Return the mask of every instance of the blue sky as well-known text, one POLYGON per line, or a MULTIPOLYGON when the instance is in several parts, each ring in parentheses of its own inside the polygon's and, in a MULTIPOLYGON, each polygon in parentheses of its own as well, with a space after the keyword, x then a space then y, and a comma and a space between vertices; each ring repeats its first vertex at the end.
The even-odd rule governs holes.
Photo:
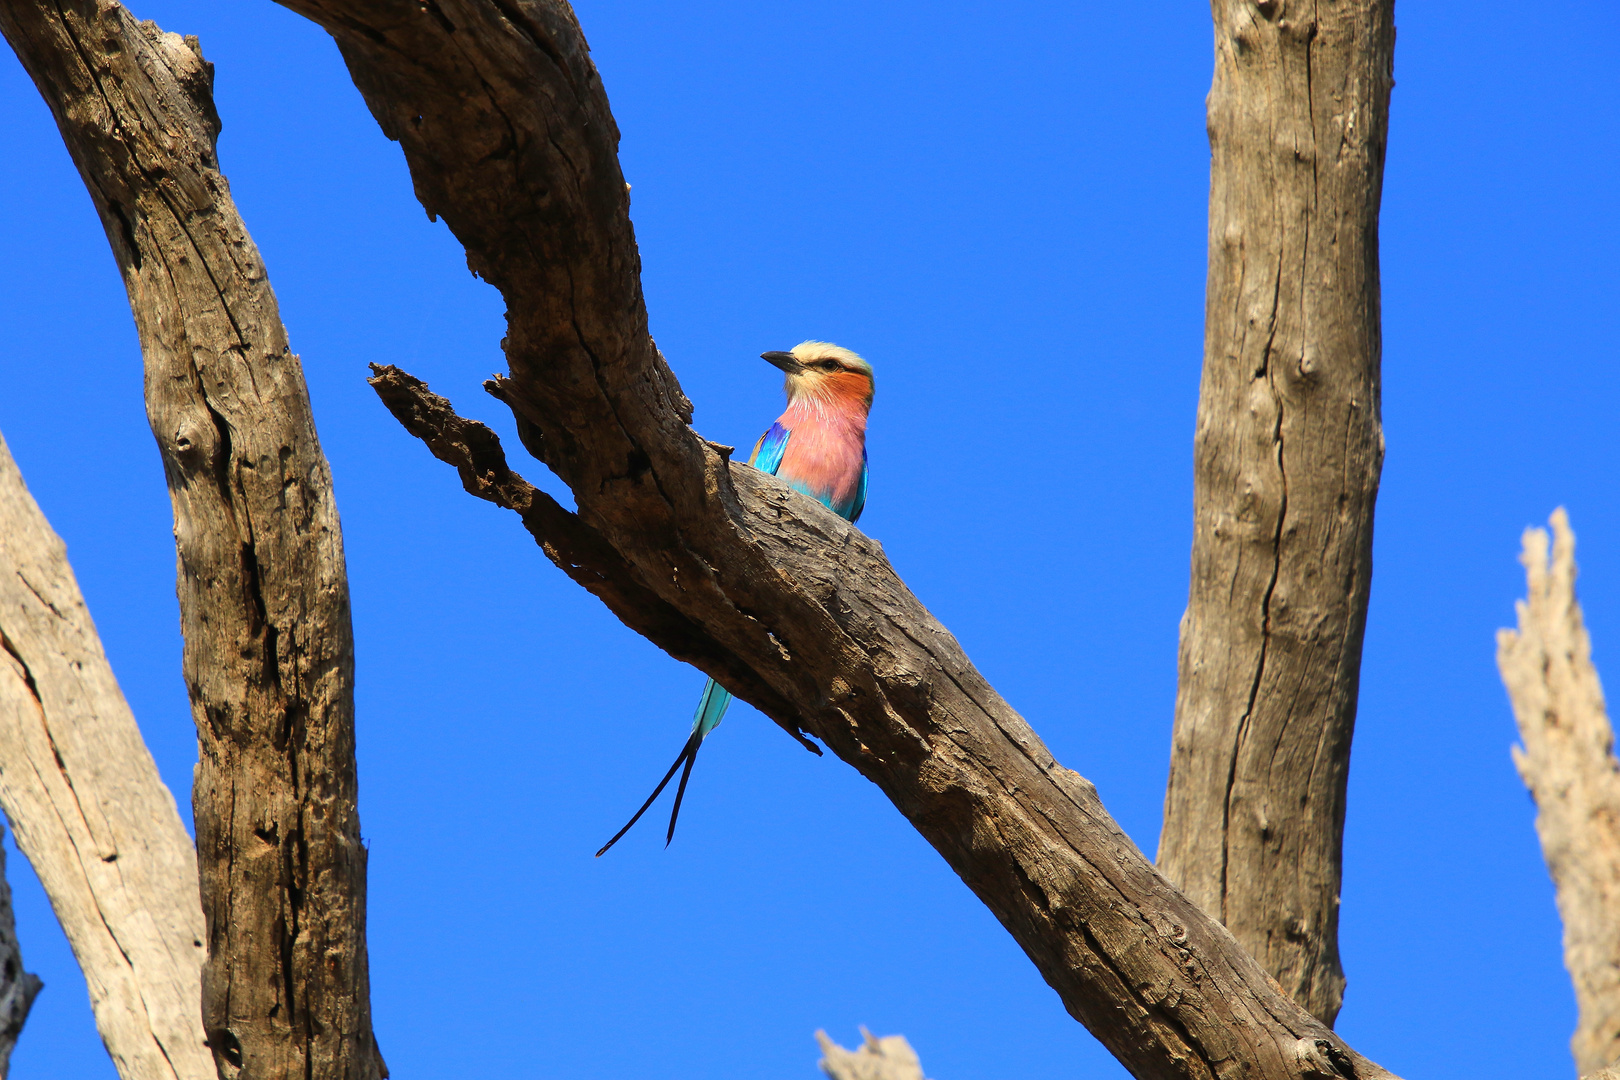
MULTIPOLYGON (((850 1045, 859 1025, 908 1035, 936 1080, 1123 1076, 990 916, 872 786, 833 758, 813 758, 748 707, 738 705, 705 750, 669 851, 655 822, 591 859, 677 752, 703 679, 627 631, 544 560, 511 516, 470 498, 382 409, 364 382, 367 362, 398 363, 513 439, 505 411, 478 388, 501 364, 502 304, 414 200, 401 153, 376 130, 325 33, 273 4, 160 0, 133 9, 170 30, 197 34, 216 67, 223 167, 264 256, 308 379, 345 526, 356 623, 362 824, 369 851, 375 1029, 394 1075, 813 1077, 817 1026, 850 1045)), ((756 356, 814 336, 856 348, 878 369, 866 530, 1063 762, 1096 782, 1108 807, 1149 854, 1159 831, 1190 536, 1191 440, 1200 361, 1207 177, 1203 108, 1213 52, 1207 9, 1194 3, 1137 18, 1094 4, 583 2, 577 6, 619 121, 653 329, 711 439, 746 447, 780 410, 780 378, 756 356)), ((1494 630, 1511 622, 1519 531, 1566 504, 1580 539, 1581 589, 1600 667, 1620 679, 1619 217, 1612 196, 1620 154, 1620 8, 1579 0, 1551 19, 1525 19, 1522 4, 1402 3, 1383 221, 1385 466, 1347 829, 1342 941, 1349 986, 1338 1029, 1360 1050, 1407 1077, 1472 1077, 1478 1062, 1454 1049, 1487 1038, 1495 1072, 1527 1080, 1570 1077, 1571 996, 1529 802, 1507 758, 1513 724, 1493 666, 1494 630)), ((195 738, 181 681, 168 500, 142 409, 140 359, 122 288, 89 201, 32 86, 9 55, 0 64, 7 150, 0 163, 0 429, 69 551, 112 661, 167 781, 187 806, 195 738)), ((47 981, 13 1060, 17 1080, 109 1080, 82 982, 36 881, 8 841, 25 959, 47 981)))

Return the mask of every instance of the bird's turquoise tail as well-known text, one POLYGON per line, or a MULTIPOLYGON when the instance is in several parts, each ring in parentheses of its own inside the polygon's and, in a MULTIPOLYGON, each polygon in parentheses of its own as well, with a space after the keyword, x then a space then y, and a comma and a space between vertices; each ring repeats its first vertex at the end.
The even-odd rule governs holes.
POLYGON ((691 734, 677 759, 652 793, 628 823, 595 854, 599 857, 614 845, 645 813, 674 776, 675 772, 684 765, 666 837, 666 848, 672 839, 679 812, 697 752, 703 741, 720 723, 732 699, 732 695, 711 678, 705 686, 698 705, 691 734))
POLYGON ((712 679, 708 679, 702 694, 694 719, 693 731, 700 739, 705 737, 719 725, 732 699, 732 695, 712 679))

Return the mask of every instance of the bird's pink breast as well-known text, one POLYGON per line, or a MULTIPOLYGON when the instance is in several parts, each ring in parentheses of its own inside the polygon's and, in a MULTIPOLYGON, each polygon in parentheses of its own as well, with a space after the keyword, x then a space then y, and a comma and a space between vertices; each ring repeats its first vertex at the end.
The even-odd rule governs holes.
POLYGON ((846 403, 836 400, 819 405, 803 400, 795 401, 777 421, 791 432, 777 476, 807 490, 817 499, 829 499, 835 505, 848 503, 854 496, 864 464, 865 410, 858 402, 846 403))

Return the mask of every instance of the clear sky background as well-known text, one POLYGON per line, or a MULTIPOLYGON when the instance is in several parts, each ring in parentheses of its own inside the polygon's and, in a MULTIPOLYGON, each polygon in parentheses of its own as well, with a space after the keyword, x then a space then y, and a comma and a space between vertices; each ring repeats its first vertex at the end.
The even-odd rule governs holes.
MULTIPOLYGON (((200 39, 217 72, 222 159, 303 360, 344 521, 357 636, 361 818, 370 850, 370 940, 376 1033, 395 1077, 814 1077, 816 1027, 852 1045, 858 1024, 909 1037, 936 1080, 1124 1076, 981 905, 873 787, 831 756, 818 760, 742 704, 705 748, 671 849, 655 815, 604 859, 591 855, 642 799, 682 743, 703 678, 636 637, 546 562, 512 516, 474 499, 386 414, 364 382, 367 362, 398 363, 514 440, 508 415, 478 385, 501 366, 502 304, 414 200, 401 152, 378 132, 325 33, 271 3, 141 0, 134 13, 200 39)), ((653 330, 711 439, 746 447, 780 410, 780 377, 756 356, 816 336, 857 349, 878 369, 866 529, 997 687, 1151 855, 1160 824, 1190 536, 1192 430, 1200 365, 1208 157, 1202 106, 1213 64, 1208 10, 1194 3, 1142 15, 1092 3, 700 3, 582 0, 578 9, 619 122, 653 330)), ((1493 663, 1493 631, 1512 622, 1519 532, 1566 504, 1580 539, 1581 589, 1600 669, 1620 685, 1620 283, 1615 173, 1620 163, 1620 6, 1581 0, 1537 19, 1516 2, 1402 2, 1383 219, 1385 465, 1347 827, 1342 940, 1349 985, 1338 1030, 1367 1055, 1408 1077, 1569 1077, 1573 1005, 1530 803, 1507 757, 1514 727, 1493 663)), ((124 293, 92 206, 32 85, 9 54, 0 63, 0 429, 69 552, 112 661, 166 779, 186 808, 196 744, 181 679, 169 503, 141 402, 141 363, 124 293)), ((35 878, 7 840, 24 956, 46 982, 13 1060, 16 1080, 110 1080, 81 979, 35 878)))

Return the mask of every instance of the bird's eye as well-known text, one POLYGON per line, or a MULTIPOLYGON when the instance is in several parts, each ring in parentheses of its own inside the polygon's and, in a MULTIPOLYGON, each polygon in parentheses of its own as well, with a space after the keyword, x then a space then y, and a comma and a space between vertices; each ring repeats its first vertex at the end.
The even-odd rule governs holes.
POLYGON ((824 360, 816 364, 817 367, 826 372, 836 372, 841 370, 841 366, 837 361, 829 360, 824 360))

